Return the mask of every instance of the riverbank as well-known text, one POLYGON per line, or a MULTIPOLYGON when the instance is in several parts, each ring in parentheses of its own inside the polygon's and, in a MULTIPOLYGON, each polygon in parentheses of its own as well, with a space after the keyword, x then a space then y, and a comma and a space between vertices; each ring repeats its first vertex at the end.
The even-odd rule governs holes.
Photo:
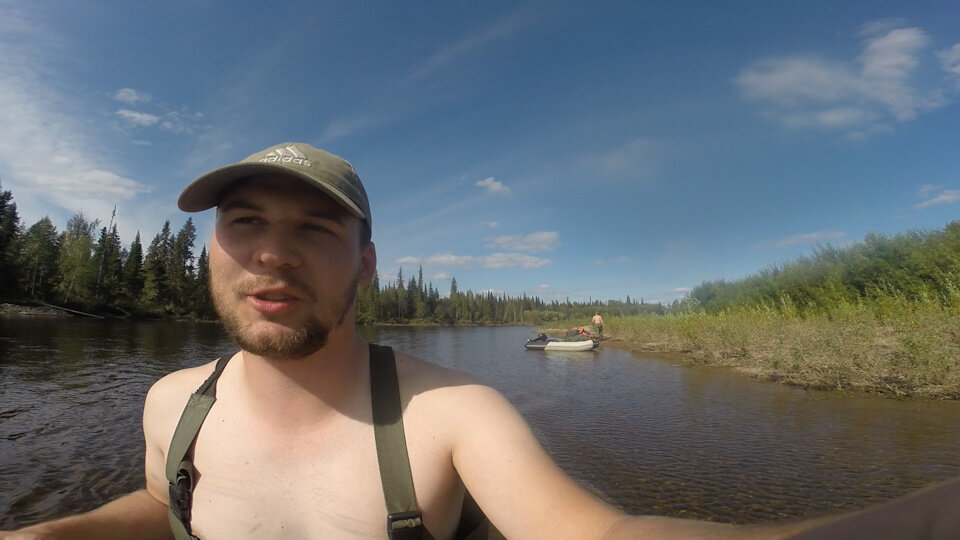
POLYGON ((52 317, 57 318, 72 317, 69 313, 54 308, 42 306, 33 306, 4 303, 0 303, 0 316, 35 317, 52 317))
POLYGON ((744 309, 718 314, 692 313, 658 316, 618 317, 605 314, 604 342, 610 340, 637 352, 678 353, 683 360, 692 364, 731 368, 753 377, 808 388, 868 393, 900 398, 937 399, 960 399, 960 313, 936 307, 903 304, 880 310, 875 306, 852 305, 840 307, 829 314, 799 316, 770 311, 744 309))

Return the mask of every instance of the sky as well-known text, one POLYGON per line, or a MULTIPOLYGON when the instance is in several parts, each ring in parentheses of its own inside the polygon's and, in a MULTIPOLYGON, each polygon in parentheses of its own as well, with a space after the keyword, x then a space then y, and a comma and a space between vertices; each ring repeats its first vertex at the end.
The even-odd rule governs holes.
POLYGON ((705 280, 737 279, 811 253, 818 246, 855 244, 867 235, 941 229, 960 214, 960 2, 272 2, 220 1, 104 2, 0 0, 0 185, 12 193, 25 227, 48 215, 60 230, 76 212, 107 225, 116 206, 119 232, 127 245, 139 231, 146 246, 168 219, 175 232, 191 215, 198 230, 197 251, 210 240, 213 213, 186 214, 175 208, 179 190, 201 174, 283 141, 305 142, 342 156, 354 164, 370 197, 381 282, 418 273, 446 296, 454 276, 459 289, 564 301, 626 299, 671 303, 705 280))

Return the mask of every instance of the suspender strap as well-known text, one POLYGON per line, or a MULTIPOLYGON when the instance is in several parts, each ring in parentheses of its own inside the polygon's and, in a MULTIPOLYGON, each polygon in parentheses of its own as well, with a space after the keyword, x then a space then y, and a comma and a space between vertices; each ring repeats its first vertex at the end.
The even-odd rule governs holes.
POLYGON ((395 358, 391 348, 370 344, 370 370, 373 422, 380 473, 388 515, 387 520, 387 532, 389 540, 413 540, 422 538, 424 533, 421 514, 417 508, 415 492, 410 468, 402 419, 402 412, 395 358))
POLYGON ((190 529, 192 498, 192 491, 194 483, 194 469, 189 451, 202 424, 216 399, 216 383, 230 358, 229 356, 218 359, 214 371, 195 393, 190 396, 173 435, 167 455, 165 474, 169 483, 169 510, 168 515, 171 528, 177 540, 187 539, 196 540, 190 529))

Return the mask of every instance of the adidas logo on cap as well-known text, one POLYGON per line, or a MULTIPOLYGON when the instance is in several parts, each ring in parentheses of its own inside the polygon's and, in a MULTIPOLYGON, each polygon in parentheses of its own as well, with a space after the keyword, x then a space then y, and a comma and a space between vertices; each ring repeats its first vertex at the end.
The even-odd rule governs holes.
POLYGON ((259 160, 261 162, 275 162, 296 164, 310 167, 311 163, 302 152, 301 153, 294 145, 281 148, 277 148, 267 153, 264 157, 259 160))

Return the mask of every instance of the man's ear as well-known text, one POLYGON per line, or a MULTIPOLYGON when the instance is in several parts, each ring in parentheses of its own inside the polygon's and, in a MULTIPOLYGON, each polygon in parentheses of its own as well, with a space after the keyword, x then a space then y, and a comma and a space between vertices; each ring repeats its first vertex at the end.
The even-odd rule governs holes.
POLYGON ((372 281, 376 271, 376 267, 377 257, 374 242, 369 242, 363 249, 361 253, 360 270, 358 276, 358 282, 363 285, 369 285, 372 281))

